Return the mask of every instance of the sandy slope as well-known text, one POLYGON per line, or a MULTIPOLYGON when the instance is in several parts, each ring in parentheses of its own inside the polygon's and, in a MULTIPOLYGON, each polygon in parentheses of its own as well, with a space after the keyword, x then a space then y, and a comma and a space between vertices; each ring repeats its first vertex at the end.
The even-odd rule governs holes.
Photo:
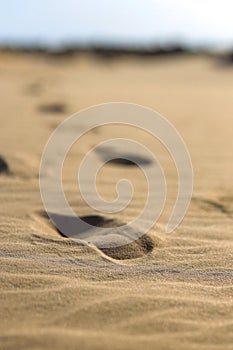
MULTIPOLYGON (((231 68, 219 66, 209 58, 181 58, 151 61, 136 60, 98 61, 81 57, 60 59, 1 53, 0 58, 1 133, 0 142, 0 153, 8 164, 10 173, 2 165, 0 177, 0 218, 0 311, 1 315, 0 338, 0 349, 110 349, 232 349, 233 274, 232 263, 233 242, 232 133, 232 97, 233 89, 231 68), (67 116, 85 107, 95 104, 110 101, 128 101, 152 107, 168 118, 178 129, 188 145, 194 166, 195 184, 193 199, 188 214, 177 231, 169 236, 163 232, 175 198, 177 180, 175 170, 167 154, 160 145, 146 135, 132 130, 102 128, 86 135, 82 143, 74 147, 64 169, 64 186, 70 202, 80 216, 98 215, 93 210, 84 205, 76 191, 76 163, 93 145, 110 136, 129 135, 146 144, 160 159, 166 173, 168 184, 168 200, 165 212, 158 224, 142 239, 127 247, 105 251, 83 245, 61 236, 50 223, 44 212, 39 192, 38 177, 38 168, 44 145, 53 129, 67 116)), ((111 218, 115 225, 127 222, 140 212, 144 199, 143 177, 135 167, 114 164, 106 167, 99 178, 99 191, 108 199, 114 198, 116 181, 123 176, 133 179, 135 188, 135 199, 126 211, 111 218)), ((109 216, 104 216, 99 225, 107 225, 109 216)))

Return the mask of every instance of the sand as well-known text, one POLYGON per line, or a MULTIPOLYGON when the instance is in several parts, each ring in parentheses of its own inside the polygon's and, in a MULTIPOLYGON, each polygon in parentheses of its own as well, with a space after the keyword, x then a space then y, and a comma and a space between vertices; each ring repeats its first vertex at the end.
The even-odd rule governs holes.
POLYGON ((1 219, 0 232, 0 349, 221 349, 232 349, 233 330, 233 271, 232 264, 233 242, 232 132, 233 124, 232 114, 233 72, 231 67, 222 66, 209 57, 181 57, 161 59, 142 59, 96 60, 92 57, 76 56, 58 58, 20 53, 0 53, 1 136, 0 141, 0 215, 1 219), (71 204, 78 214, 87 221, 104 227, 121 225, 131 220, 141 211, 145 198, 144 179, 139 169, 124 162, 111 163, 104 168, 98 179, 99 192, 107 199, 114 199, 116 181, 124 176, 131 179, 135 187, 135 198, 124 212, 113 215, 102 215, 85 205, 77 190, 76 165, 93 145, 109 137, 130 135, 146 145, 159 157, 165 171, 168 184, 168 197, 165 211, 159 221, 147 234, 130 245, 113 249, 101 249, 74 241, 59 234, 47 217, 40 198, 38 175, 40 160, 47 139, 56 126, 67 117, 81 109, 92 105, 111 101, 125 101, 144 105, 153 108, 170 120, 182 135, 190 151, 194 169, 194 193, 188 213, 178 229, 170 235, 165 234, 166 223, 173 207, 177 189, 177 178, 175 169, 166 151, 151 138, 136 130, 101 128, 87 134, 81 143, 73 148, 64 166, 64 189, 71 204))

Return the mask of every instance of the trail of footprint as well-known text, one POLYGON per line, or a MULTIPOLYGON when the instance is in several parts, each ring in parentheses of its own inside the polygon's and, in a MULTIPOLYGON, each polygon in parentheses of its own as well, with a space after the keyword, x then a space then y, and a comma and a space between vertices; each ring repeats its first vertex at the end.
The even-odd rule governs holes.
POLYGON ((8 165, 5 159, 1 156, 0 157, 0 174, 9 174, 10 172, 9 166, 8 165))
MULTIPOLYGON (((53 213, 49 216, 57 223, 59 227, 67 228, 67 232, 76 232, 72 236, 73 239, 82 240, 90 243, 95 246, 106 255, 114 259, 120 260, 140 258, 149 253, 157 246, 162 245, 159 239, 146 234, 140 236, 140 229, 130 226, 125 229, 124 236, 119 228, 119 227, 127 224, 118 219, 113 219, 99 215, 92 215, 79 217, 85 222, 92 226, 101 227, 109 230, 103 235, 95 232, 92 228, 88 229, 87 230, 86 225, 80 225, 77 227, 76 217, 56 214, 53 213), (108 246, 108 248, 103 248, 103 246, 108 246)), ((120 145, 116 148, 103 147, 98 149, 97 154, 105 161, 111 164, 115 165, 131 167, 132 166, 149 166, 154 162, 153 158, 148 157, 144 151, 137 155, 133 147, 126 150, 120 145), (109 154, 113 159, 109 161, 109 154)), ((57 231, 64 237, 72 238, 64 232, 57 231)))
MULTIPOLYGON (((118 247, 110 248, 101 248, 97 242, 103 243, 103 239, 107 239, 107 236, 101 237, 97 237, 96 241, 94 245, 101 251, 106 255, 114 259, 120 260, 140 258, 149 253, 157 246, 161 246, 161 241, 157 237, 153 237, 149 235, 145 234, 134 241, 127 244, 122 245, 118 247)), ((107 228, 110 228, 111 239, 118 240, 124 242, 125 237, 119 236, 117 228, 120 226, 124 225, 124 223, 118 220, 114 219, 110 219, 103 216, 97 215, 80 216, 80 218, 86 223, 92 226, 107 228)), ((56 220, 60 219, 64 224, 64 219, 67 225, 72 225, 76 224, 75 218, 61 215, 52 215, 56 216, 56 220)), ((88 234, 87 232, 82 231, 82 229, 77 228, 77 234, 73 239, 83 239, 82 236, 83 233, 88 234)), ((57 232, 63 236, 69 238, 64 232, 60 232, 57 228, 57 232)), ((39 213, 43 218, 47 217, 47 214, 43 212, 39 213)), ((91 237, 91 230, 89 234, 91 237)))

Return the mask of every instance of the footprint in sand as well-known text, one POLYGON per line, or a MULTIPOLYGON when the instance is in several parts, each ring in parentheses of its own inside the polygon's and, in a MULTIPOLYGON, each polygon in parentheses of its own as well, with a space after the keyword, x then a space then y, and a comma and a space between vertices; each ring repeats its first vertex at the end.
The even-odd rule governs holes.
MULTIPOLYGON (((115 241, 119 241, 122 245, 118 247, 108 248, 101 248, 102 241, 106 239, 106 235, 93 237, 92 229, 84 231, 81 227, 77 227, 77 234, 71 238, 73 239, 89 241, 88 238, 91 239, 91 243, 95 246, 106 255, 114 259, 118 260, 133 259, 142 257, 149 253, 153 250, 155 246, 160 246, 161 244, 160 240, 156 237, 151 236, 146 234, 140 237, 134 241, 127 244, 127 237, 122 237, 118 232, 117 228, 125 224, 119 220, 113 219, 98 215, 91 215, 87 216, 81 216, 80 218, 86 223, 92 226, 105 228, 109 228, 110 239, 115 241)), ((76 225, 75 217, 63 216, 65 215, 52 214, 51 216, 56 218, 56 223, 59 219, 64 222, 69 226, 76 225)), ((57 228, 57 232, 64 237, 70 238, 64 232, 60 232, 57 228)), ((43 218, 48 217, 46 213, 39 213, 43 218)), ((130 228, 128 229, 132 231, 134 229, 130 228)), ((132 235, 136 232, 131 232, 132 235)), ((130 235, 130 232, 127 233, 130 235)))
POLYGON ((3 157, 1 155, 0 157, 0 174, 9 174, 10 172, 9 167, 7 163, 3 157))
POLYGON ((64 114, 66 111, 66 105, 62 103, 52 103, 48 104, 43 104, 38 107, 38 110, 43 113, 50 114, 64 114))
POLYGON ((95 151, 101 157, 103 161, 107 161, 108 164, 119 166, 125 166, 129 167, 134 166, 148 166, 150 165, 155 161, 145 155, 140 155, 134 154, 132 150, 131 152, 130 150, 126 152, 122 150, 121 149, 117 150, 113 148, 102 147, 95 151), (109 157, 110 156, 115 159, 108 161, 109 157))

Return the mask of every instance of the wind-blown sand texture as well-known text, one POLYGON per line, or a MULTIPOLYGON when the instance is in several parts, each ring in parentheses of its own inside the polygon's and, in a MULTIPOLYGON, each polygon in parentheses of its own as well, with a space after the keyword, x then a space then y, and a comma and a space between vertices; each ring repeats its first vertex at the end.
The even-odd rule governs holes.
POLYGON ((232 349, 233 339, 233 266, 233 190, 232 181, 233 165, 232 158, 233 140, 232 97, 233 91, 232 68, 219 65, 208 57, 181 57, 161 59, 144 59, 95 60, 91 57, 79 56, 57 58, 16 53, 0 53, 1 134, 0 141, 0 215, 1 219, 0 234, 0 349, 218 349, 232 349), (193 197, 188 213, 179 228, 171 235, 164 234, 164 230, 176 196, 177 186, 176 171, 167 153, 160 144, 147 135, 132 128, 99 128, 87 134, 81 143, 74 146, 64 166, 64 188, 71 205, 87 222, 106 227, 118 226, 131 220, 139 213, 144 204, 146 190, 145 179, 138 168, 122 161, 111 162, 102 169, 98 181, 98 189, 105 199, 115 199, 115 184, 122 176, 131 179, 135 189, 135 198, 124 212, 114 215, 103 215, 87 207, 77 191, 77 166, 87 151, 97 143, 110 137, 133 137, 146 145, 160 160, 165 171, 168 184, 168 199, 164 214, 156 225, 149 233, 130 245, 115 249, 100 249, 73 241, 59 234, 50 222, 43 208, 39 192, 38 175, 40 160, 44 146, 53 130, 63 119, 83 108, 108 101, 123 101, 137 103, 153 108, 169 119, 182 135, 189 149, 193 163, 195 180, 193 197))

